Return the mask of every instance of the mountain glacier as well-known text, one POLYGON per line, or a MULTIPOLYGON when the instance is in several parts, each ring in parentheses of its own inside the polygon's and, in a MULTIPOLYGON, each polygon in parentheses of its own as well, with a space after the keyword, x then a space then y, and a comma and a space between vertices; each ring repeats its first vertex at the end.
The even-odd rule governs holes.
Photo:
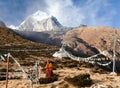
POLYGON ((38 11, 35 13, 29 16, 19 25, 18 29, 21 31, 34 31, 38 32, 47 31, 60 31, 66 29, 67 29, 67 28, 61 25, 55 17, 48 14, 39 10, 40 11, 38 11))
POLYGON ((15 30, 19 28, 18 27, 13 25, 9 25, 11 26, 8 26, 8 28, 15 29, 15 30))

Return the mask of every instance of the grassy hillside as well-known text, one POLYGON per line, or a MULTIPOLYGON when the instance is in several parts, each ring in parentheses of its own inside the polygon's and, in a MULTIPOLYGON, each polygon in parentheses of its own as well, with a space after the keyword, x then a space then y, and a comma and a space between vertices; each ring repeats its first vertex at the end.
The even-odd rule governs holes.
POLYGON ((54 52, 58 50, 58 49, 57 47, 44 44, 40 44, 39 42, 39 44, 28 40, 23 38, 12 30, 7 28, 1 27, 0 28, 0 52, 2 53, 6 53, 10 52, 12 54, 16 57, 21 58, 25 58, 30 56, 31 55, 40 56, 47 57, 51 57, 54 52))
POLYGON ((120 56, 120 30, 114 29, 115 28, 105 27, 93 27, 88 26, 84 27, 79 27, 69 31, 69 33, 68 31, 64 37, 62 42, 69 46, 69 47, 73 49, 74 52, 80 54, 82 53, 83 56, 83 54, 88 55, 90 56, 96 54, 94 53, 99 53, 96 51, 102 51, 107 50, 112 52, 114 48, 114 30, 116 30, 116 52, 117 56, 120 56))

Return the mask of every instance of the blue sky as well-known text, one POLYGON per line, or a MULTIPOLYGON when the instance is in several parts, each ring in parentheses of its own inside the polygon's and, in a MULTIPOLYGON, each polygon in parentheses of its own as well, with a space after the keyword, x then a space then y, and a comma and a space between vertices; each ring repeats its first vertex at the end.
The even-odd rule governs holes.
POLYGON ((28 16, 34 13, 39 10, 40 10, 56 17, 61 24, 65 26, 78 26, 81 24, 85 24, 91 26, 108 26, 118 28, 120 28, 120 9, 119 11, 120 5, 120 0, 0 0, 0 20, 4 21, 6 25, 13 25, 17 26, 28 16))

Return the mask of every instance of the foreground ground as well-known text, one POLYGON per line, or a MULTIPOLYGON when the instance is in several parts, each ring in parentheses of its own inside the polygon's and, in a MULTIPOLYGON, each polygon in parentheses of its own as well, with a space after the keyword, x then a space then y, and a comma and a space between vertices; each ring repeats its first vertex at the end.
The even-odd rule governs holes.
MULTIPOLYGON (((88 73, 90 74, 90 77, 93 81, 93 85, 90 87, 88 88, 120 88, 120 77, 119 75, 115 76, 111 76, 110 73, 100 69, 96 69, 93 67, 89 68, 85 65, 83 63, 81 67, 79 63, 75 62, 71 61, 73 60, 68 60, 64 59, 60 60, 52 59, 53 63, 53 66, 56 68, 52 71, 54 71, 54 73, 59 75, 58 77, 58 81, 52 82, 54 83, 44 84, 33 84, 33 88, 78 88, 80 87, 76 87, 69 83, 64 80, 65 77, 73 77, 79 75, 79 74, 88 73), (75 65, 76 63, 78 64, 76 65, 75 65)), ((9 80, 8 83, 8 88, 30 88, 30 84, 29 80, 25 79, 15 79, 13 80, 9 80)), ((5 88, 5 81, 0 81, 0 88, 5 88)), ((41 59, 39 59, 41 62, 41 66, 42 64, 41 69, 43 69, 44 68, 45 60, 41 59)), ((44 77, 45 77, 45 72, 41 70, 41 75, 39 76, 44 77)), ((24 66, 24 67, 28 68, 30 66, 24 66)), ((14 63, 13 68, 15 67, 16 68, 15 64, 14 63)))

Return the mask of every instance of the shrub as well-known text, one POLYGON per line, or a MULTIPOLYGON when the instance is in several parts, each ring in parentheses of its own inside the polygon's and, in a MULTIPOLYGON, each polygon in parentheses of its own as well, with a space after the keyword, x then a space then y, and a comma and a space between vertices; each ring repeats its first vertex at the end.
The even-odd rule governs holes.
MULTIPOLYGON (((2 68, 1 67, 0 72, 6 72, 6 68, 2 68)), ((10 69, 7 71, 11 72, 14 72, 14 69, 10 69)))
POLYGON ((91 86, 92 84, 92 80, 90 79, 90 75, 88 74, 81 74, 72 78, 70 78, 66 77, 64 80, 70 83, 75 86, 82 87, 91 86))
POLYGON ((58 80, 58 75, 54 74, 52 77, 48 78, 40 78, 39 80, 40 84, 46 84, 51 83, 58 80))

